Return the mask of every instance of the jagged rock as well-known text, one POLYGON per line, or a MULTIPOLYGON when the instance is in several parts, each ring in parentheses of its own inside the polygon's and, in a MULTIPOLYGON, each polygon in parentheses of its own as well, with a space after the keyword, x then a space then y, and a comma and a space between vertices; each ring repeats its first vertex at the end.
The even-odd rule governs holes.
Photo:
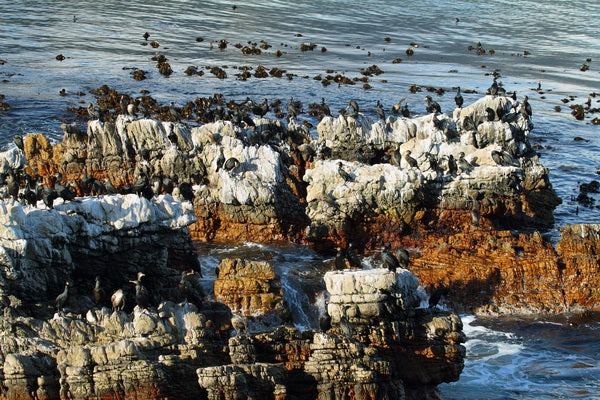
POLYGON ((0 202, 0 246, 2 273, 0 277, 0 299, 4 304, 9 293, 31 304, 36 302, 52 300, 61 291, 66 280, 71 280, 73 290, 67 308, 85 307, 84 294, 91 296, 94 276, 103 275, 113 278, 113 282, 107 282, 107 289, 114 289, 114 284, 123 285, 140 270, 146 269, 150 275, 164 273, 170 257, 177 259, 176 253, 187 254, 194 251, 185 227, 195 221, 190 203, 177 202, 167 195, 149 201, 134 195, 83 198, 63 204, 56 205, 54 210, 45 210, 19 204, 10 200, 0 202))
POLYGON ((223 259, 217 267, 218 271, 218 277, 214 284, 214 293, 217 300, 226 304, 233 312, 246 317, 259 317, 264 321, 274 318, 269 324, 279 325, 290 318, 290 314, 284 299, 280 283, 271 265, 266 262, 253 261, 238 259, 223 259))

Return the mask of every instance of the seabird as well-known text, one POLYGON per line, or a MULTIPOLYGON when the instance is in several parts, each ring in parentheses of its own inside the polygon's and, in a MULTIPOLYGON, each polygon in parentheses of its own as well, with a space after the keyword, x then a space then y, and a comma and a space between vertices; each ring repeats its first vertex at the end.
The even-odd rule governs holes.
POLYGON ((362 269, 362 264, 358 256, 354 250, 352 243, 350 243, 347 248, 346 251, 346 259, 347 259, 350 266, 350 268, 357 269, 362 269))
POLYGON ((338 164, 338 173, 346 183, 347 182, 353 181, 353 179, 349 173, 344 170, 343 165, 341 161, 338 161, 337 166, 338 164))
POLYGON ((435 128, 439 130, 443 130, 443 123, 437 116, 437 112, 434 112, 432 118, 432 122, 435 128))
POLYGON ((439 104, 430 97, 432 96, 426 95, 425 97, 426 105, 426 109, 427 113, 434 113, 436 112, 441 113, 441 108, 439 104))
POLYGON ((218 172, 223 166, 225 162, 225 157, 223 152, 221 151, 216 161, 216 165, 215 172, 218 172))
POLYGON ((448 288, 444 287, 440 287, 436 289, 431 293, 428 303, 430 309, 436 306, 440 300, 442 296, 446 296, 449 292, 448 288))
POLYGON ((95 285, 93 290, 93 294, 94 300, 96 305, 99 306, 101 305, 104 299, 104 291, 101 284, 101 280, 99 276, 95 276, 95 285))
POLYGON ((268 102, 266 98, 264 98, 262 103, 258 105, 252 103, 252 112, 256 115, 262 118, 268 113, 270 109, 269 108, 268 102))
POLYGON ((403 247, 399 247, 395 250, 395 254, 400 266, 401 267, 405 269, 408 267, 410 259, 409 253, 403 247))
POLYGON ((113 293, 111 297, 111 301, 112 309, 117 311, 121 311, 124 309, 125 303, 125 295, 122 289, 118 289, 113 293))
POLYGON ((223 169, 230 172, 234 170, 238 167, 240 163, 238 159, 234 157, 230 157, 230 158, 226 160, 223 166, 223 169))
POLYGON ((138 272, 136 280, 130 280, 131 283, 135 284, 135 299, 137 304, 142 308, 147 308, 151 306, 150 298, 150 294, 146 288, 146 287, 141 284, 141 278, 146 275, 142 272, 138 272))
POLYGON ((511 157, 503 152, 495 150, 492 150, 491 155, 492 158, 496 164, 500 166, 504 166, 511 165, 512 161, 511 157))
POLYGON ((154 176, 151 178, 151 182, 150 186, 155 197, 162 193, 162 179, 158 176, 154 176))
POLYGON ((7 174, 5 180, 5 181, 8 191, 9 196, 13 198, 16 202, 18 200, 19 192, 20 188, 18 180, 15 174, 11 168, 7 174))
POLYGON ((452 154, 446 156, 446 164, 448 173, 449 173, 452 175, 456 174, 458 168, 455 160, 452 154))
POLYGON ((143 34, 143 38, 146 40, 148 40, 148 39, 150 35, 148 32, 146 32, 143 34))
POLYGON ((296 118, 301 112, 301 103, 297 101, 294 101, 293 97, 290 97, 289 103, 287 105, 288 119, 296 118))
POLYGON ((106 177, 104 181, 104 185, 106 190, 106 194, 111 195, 117 194, 118 192, 117 188, 114 186, 108 177, 106 177))
POLYGON ((22 136, 17 134, 13 136, 13 142, 16 146, 18 148, 22 151, 24 151, 24 143, 23 138, 22 136))
POLYGON ((531 106, 528 101, 528 96, 524 95, 523 99, 521 102, 521 113, 526 119, 532 116, 532 110, 531 106))
POLYGON ((404 159, 410 168, 418 168, 418 164, 416 160, 416 159, 411 156, 411 152, 410 150, 406 150, 405 152, 404 150, 403 157, 404 159))
POLYGON ((346 259, 345 252, 341 247, 337 247, 337 252, 335 257, 334 260, 333 267, 334 265, 334 270, 344 270, 346 267, 346 259))
POLYGON ((490 122, 495 120, 496 114, 494 110, 492 108, 488 107, 485 109, 486 113, 487 121, 491 121, 490 122))
POLYGON ((505 109, 504 104, 500 103, 497 107, 495 111, 498 119, 501 120, 505 114, 505 109))
POLYGON ((243 333, 246 332, 248 324, 246 318, 240 316, 234 315, 231 318, 231 326, 236 330, 238 335, 243 333))
POLYGON ((391 166, 392 165, 394 165, 400 168, 401 166, 401 161, 402 157, 400 153, 399 149, 394 149, 392 153, 390 159, 391 166))
POLYGON ((57 308, 57 311, 61 311, 64 307, 68 299, 68 295, 69 281, 65 282, 65 286, 63 292, 57 296, 55 300, 55 304, 57 308))
POLYGON ((458 154, 458 158, 456 162, 457 164, 458 169, 462 172, 467 172, 473 168, 472 164, 468 162, 465 158, 465 155, 463 151, 458 154))
POLYGON ((386 245, 382 247, 381 251, 381 255, 382 267, 387 269, 391 271, 396 271, 400 266, 399 260, 397 258, 389 249, 390 248, 386 245))
POLYGON ((353 99, 349 101, 349 105, 348 106, 352 108, 358 115, 359 111, 359 106, 356 100, 353 99))
POLYGON ((188 201, 193 202, 194 196, 194 191, 192 186, 190 183, 183 181, 185 182, 181 182, 178 186, 179 192, 182 198, 186 201, 188 201))
POLYGON ((53 188, 48 187, 43 189, 41 196, 44 203, 49 209, 53 209, 54 200, 58 199, 58 195, 55 189, 53 188))
POLYGON ((408 108, 408 103, 405 103, 400 110, 401 115, 406 118, 410 118, 410 112, 408 108))
POLYGON ((474 121, 472 117, 467 115, 467 116, 464 117, 462 121, 462 126, 464 130, 469 131, 476 131, 477 129, 474 121))
POLYGON ((181 116, 179 112, 176 108, 174 102, 171 102, 169 108, 169 117, 172 122, 178 122, 181 120, 181 116))
POLYGON ((496 79, 496 77, 494 77, 493 82, 488 91, 489 94, 494 97, 498 95, 498 85, 496 79))
POLYGON ((331 112, 329 107, 325 102, 324 98, 322 97, 320 106, 320 110, 323 115, 327 116, 331 116, 331 112))
POLYGON ((128 106, 129 102, 127 100, 124 95, 121 95, 119 103, 121 114, 126 115, 128 114, 128 106))
POLYGON ((343 311, 342 309, 342 314, 340 317, 339 325, 341 333, 346 337, 348 338, 352 337, 353 333, 352 327, 351 326, 347 318, 346 314, 347 310, 351 306, 344 306, 343 311))
POLYGON ((461 95, 461 91, 460 87, 457 87, 457 92, 454 98, 456 104, 458 108, 462 108, 462 106, 464 102, 463 96, 461 95))
POLYGON ((377 101, 376 112, 378 116, 380 119, 385 121, 385 113, 382 106, 380 101, 378 99, 377 101))
POLYGON ((391 113, 395 115, 399 113, 402 107, 402 103, 407 99, 403 98, 393 105, 391 109, 391 113))
POLYGON ((319 324, 321 331, 325 333, 331 329, 331 317, 327 311, 328 310, 324 310, 319 319, 319 324))
POLYGON ((100 120, 101 116, 101 115, 98 109, 96 109, 92 103, 89 103, 87 108, 88 114, 92 120, 100 120))

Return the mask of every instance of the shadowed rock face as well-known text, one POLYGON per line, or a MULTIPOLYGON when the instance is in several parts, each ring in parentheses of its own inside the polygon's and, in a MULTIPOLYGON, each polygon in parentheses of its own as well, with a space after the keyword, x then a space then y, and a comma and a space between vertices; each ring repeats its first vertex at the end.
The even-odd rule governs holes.
POLYGON ((416 291, 418 285, 416 277, 406 270, 393 273, 383 268, 365 271, 328 272, 324 277, 331 299, 328 309, 333 327, 326 332, 300 331, 290 328, 280 328, 271 333, 234 337, 229 340, 231 358, 242 362, 224 366, 204 367, 197 370, 199 385, 206 390, 209 399, 233 399, 241 397, 323 399, 362 399, 366 398, 419 399, 437 395, 436 385, 456 380, 462 371, 465 349, 460 343, 464 340, 460 318, 454 314, 427 309, 417 309, 420 299, 416 291))

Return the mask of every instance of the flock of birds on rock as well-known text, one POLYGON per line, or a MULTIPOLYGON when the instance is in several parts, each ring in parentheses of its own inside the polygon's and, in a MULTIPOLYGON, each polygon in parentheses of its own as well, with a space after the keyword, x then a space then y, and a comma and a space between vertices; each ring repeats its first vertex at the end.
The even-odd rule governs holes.
MULTIPOLYGON (((201 306, 204 296, 203 290, 198 281, 200 274, 192 270, 181 272, 181 277, 174 292, 173 300, 180 302, 189 302, 197 306, 201 306)), ((135 280, 129 280, 135 287, 133 298, 135 302, 140 308, 147 309, 153 307, 158 303, 157 300, 142 282, 142 278, 146 276, 143 272, 138 272, 135 280)), ((100 276, 96 276, 94 286, 91 294, 94 302, 97 307, 103 307, 107 302, 106 292, 100 276)), ((126 305, 127 291, 121 288, 117 288, 112 294, 110 298, 110 305, 114 311, 123 311, 126 305)), ((64 311, 66 305, 69 299, 71 283, 67 281, 62 292, 55 298, 55 304, 58 312, 64 311)))
MULTIPOLYGON (((364 266, 351 242, 346 248, 337 247, 337 252, 329 269, 339 271, 347 269, 362 269, 364 266)), ((387 243, 381 249, 381 263, 382 267, 394 272, 399 268, 407 269, 410 259, 409 253, 406 249, 399 247, 393 252, 387 243)))

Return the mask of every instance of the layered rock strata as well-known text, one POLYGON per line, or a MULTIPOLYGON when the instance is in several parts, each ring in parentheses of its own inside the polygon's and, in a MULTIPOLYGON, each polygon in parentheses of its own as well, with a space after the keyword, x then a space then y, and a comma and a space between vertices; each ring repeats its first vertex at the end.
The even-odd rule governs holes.
POLYGON ((201 368, 197 370, 199 383, 206 391, 209 399, 259 398, 345 399, 385 398, 392 399, 410 399, 437 398, 436 384, 457 380, 462 370, 465 350, 461 343, 464 339, 460 319, 456 315, 431 309, 417 308, 421 300, 417 292, 417 278, 405 269, 396 273, 381 269, 364 271, 327 272, 325 282, 331 298, 327 311, 331 319, 331 328, 324 332, 300 331, 293 328, 280 328, 271 333, 232 337, 229 342, 230 355, 235 364, 201 368))

